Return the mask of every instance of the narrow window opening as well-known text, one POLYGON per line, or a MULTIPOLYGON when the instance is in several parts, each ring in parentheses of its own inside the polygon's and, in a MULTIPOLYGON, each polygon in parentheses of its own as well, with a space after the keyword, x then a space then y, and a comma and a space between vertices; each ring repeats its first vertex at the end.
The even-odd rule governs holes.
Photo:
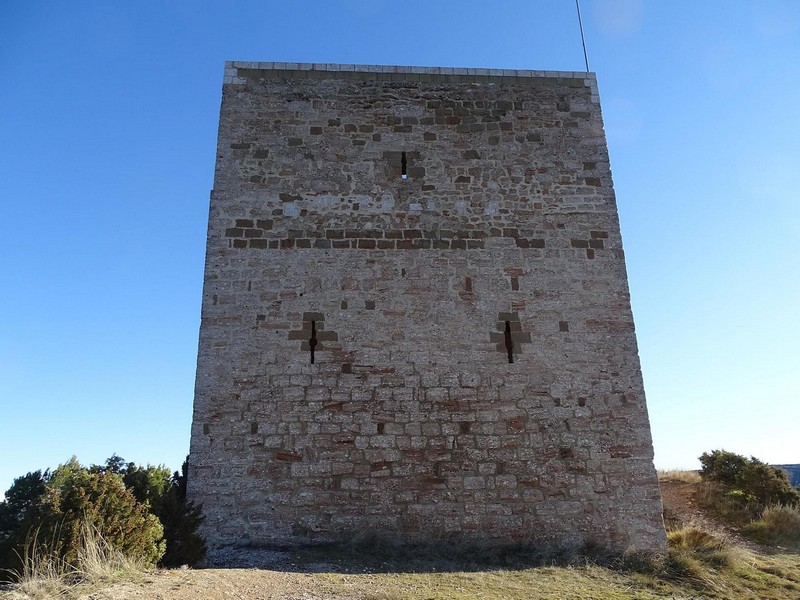
POLYGON ((311 323, 311 336, 309 340, 310 358, 310 363, 314 365, 315 359, 315 348, 318 342, 316 334, 316 322, 312 320, 311 323))
POLYGON ((407 156, 404 150, 401 154, 401 176, 404 181, 408 178, 407 169, 407 156))
MULTIPOLYGON (((510 321, 505 321, 505 345, 508 357, 508 363, 514 363, 513 349, 513 345, 511 333, 511 325, 510 321)), ((313 363, 313 357, 312 360, 313 363)))

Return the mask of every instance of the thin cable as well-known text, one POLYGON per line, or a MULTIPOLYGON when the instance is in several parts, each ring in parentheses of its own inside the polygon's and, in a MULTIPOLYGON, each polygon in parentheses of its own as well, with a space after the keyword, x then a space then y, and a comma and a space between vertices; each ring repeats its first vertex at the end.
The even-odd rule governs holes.
POLYGON ((584 56, 585 60, 586 72, 588 73, 590 69, 589 68, 588 57, 583 27, 580 7, 579 0, 576 0, 576 5, 579 23, 580 30, 584 56))

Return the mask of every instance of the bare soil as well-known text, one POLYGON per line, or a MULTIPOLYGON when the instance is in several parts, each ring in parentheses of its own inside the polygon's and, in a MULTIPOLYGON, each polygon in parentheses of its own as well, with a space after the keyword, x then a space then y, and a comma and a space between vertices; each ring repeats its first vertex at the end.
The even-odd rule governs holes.
POLYGON ((698 505, 697 498, 697 484, 679 481, 661 481, 660 485, 666 525, 673 525, 694 523, 703 526, 707 529, 720 529, 722 525, 705 514, 698 505))

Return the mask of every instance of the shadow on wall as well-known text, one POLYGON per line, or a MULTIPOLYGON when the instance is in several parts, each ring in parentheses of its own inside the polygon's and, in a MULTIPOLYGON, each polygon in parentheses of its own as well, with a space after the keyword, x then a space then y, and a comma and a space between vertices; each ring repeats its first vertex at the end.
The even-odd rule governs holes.
MULTIPOLYGON (((588 562, 600 565, 622 565, 623 557, 591 544, 580 547, 554 550, 550 547, 527 544, 512 545, 446 540, 431 543, 403 544, 377 536, 368 536, 349 542, 311 545, 292 548, 260 548, 228 547, 209 550, 205 560, 200 566, 204 568, 251 568, 303 573, 397 573, 466 572, 492 570, 522 570, 545 565, 549 566, 584 565, 588 562)), ((633 557, 626 555, 623 562, 629 563, 633 557)), ((636 559, 648 558, 643 554, 636 559)))

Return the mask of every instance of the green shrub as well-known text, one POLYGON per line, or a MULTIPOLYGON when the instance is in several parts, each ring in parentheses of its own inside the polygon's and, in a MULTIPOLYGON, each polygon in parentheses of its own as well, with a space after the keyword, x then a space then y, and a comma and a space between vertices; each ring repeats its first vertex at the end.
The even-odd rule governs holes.
POLYGON ((139 466, 132 462, 127 463, 120 457, 115 454, 106 461, 105 467, 94 466, 89 469, 98 472, 108 472, 117 474, 121 476, 126 487, 131 490, 138 502, 149 504, 152 513, 158 515, 160 506, 164 496, 171 485, 171 474, 168 468, 162 465, 158 466, 148 465, 144 467, 139 466))
POLYGON ((46 485, 49 478, 49 472, 36 471, 17 478, 6 492, 4 501, 0 503, 0 582, 6 577, 9 570, 18 569, 20 565, 19 555, 24 550, 29 532, 33 530, 40 524, 44 517, 44 510, 40 503, 46 492, 46 485))
POLYGON ((723 486, 729 499, 743 506, 753 505, 759 511, 772 504, 795 506, 800 505, 800 494, 792 487, 786 472, 779 468, 770 466, 753 457, 749 459, 737 454, 721 450, 715 450, 710 453, 705 453, 699 458, 702 465, 700 475, 706 481, 717 482, 723 486))
POLYGON ((167 544, 166 551, 162 559, 162 565, 170 567, 195 564, 204 557, 207 549, 205 542, 199 535, 197 531, 204 518, 202 514, 202 507, 194 504, 186 499, 188 459, 183 463, 181 473, 175 472, 170 482, 170 486, 163 496, 159 511, 159 517, 164 528, 164 533, 167 544))
POLYGON ((138 501, 148 504, 152 513, 157 516, 163 527, 166 551, 159 564, 163 566, 171 567, 197 563, 205 555, 206 547, 204 540, 196 533, 203 520, 201 508, 186 500, 186 481, 188 465, 188 458, 183 464, 181 473, 176 472, 171 475, 167 467, 149 465, 141 467, 132 462, 127 463, 119 456, 113 454, 104 467, 92 467, 100 472, 112 472, 120 475, 128 488, 132 491, 138 501))
POLYGON ((787 473, 781 469, 763 463, 752 457, 747 467, 742 475, 741 486, 745 492, 752 495, 761 507, 765 507, 774 504, 796 506, 800 504, 800 495, 790 482, 787 473))
POLYGON ((147 566, 154 566, 164 554, 163 528, 157 517, 149 512, 148 506, 137 501, 131 490, 127 488, 119 475, 109 472, 93 473, 75 464, 68 463, 54 471, 42 504, 46 517, 42 522, 40 534, 49 539, 59 539, 61 556, 71 565, 77 560, 84 521, 97 530, 110 546, 128 557, 136 557, 147 566))
POLYGON ((743 456, 722 450, 715 450, 710 453, 704 453, 699 457, 702 467, 700 473, 701 477, 705 480, 715 481, 724 485, 735 487, 739 482, 747 464, 747 459, 743 456))
POLYGON ((140 467, 114 455, 102 466, 83 467, 74 457, 51 473, 38 471, 16 479, 0 505, 0 578, 7 578, 9 569, 20 573, 26 568, 22 563, 25 555, 46 555, 70 568, 80 561, 81 545, 86 538, 86 531, 95 532, 112 551, 145 566, 155 565, 176 566, 195 563, 205 555, 206 545, 196 531, 203 519, 201 509, 186 500, 186 462, 181 473, 172 474, 163 466, 140 467), (43 548, 29 548, 32 539, 43 548))

